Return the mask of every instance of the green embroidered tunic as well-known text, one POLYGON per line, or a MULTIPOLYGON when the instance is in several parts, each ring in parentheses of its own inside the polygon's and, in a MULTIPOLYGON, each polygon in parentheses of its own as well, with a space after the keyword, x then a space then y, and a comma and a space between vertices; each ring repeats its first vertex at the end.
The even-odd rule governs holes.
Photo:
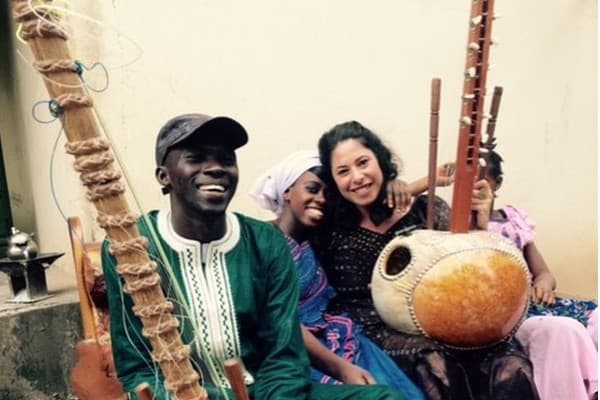
MULTIPOLYGON (((172 229, 169 212, 155 210, 137 224, 141 234, 151 242, 149 256, 158 263, 162 287, 166 297, 175 304, 175 314, 179 320, 183 342, 192 347, 192 364, 203 376, 202 384, 208 392, 210 399, 234 399, 223 368, 223 360, 235 357, 241 358, 245 367, 244 377, 252 399, 322 399, 326 400, 359 399, 401 399, 400 395, 387 388, 376 386, 330 386, 311 383, 309 379, 309 360, 303 344, 297 312, 298 287, 295 267, 284 237, 269 224, 239 214, 227 213, 227 232, 222 239, 203 244, 181 237, 172 229), (166 257, 166 263, 160 256, 161 252, 166 257)), ((118 376, 127 392, 132 392, 142 382, 149 383, 158 399, 170 399, 163 385, 163 377, 157 365, 152 362, 150 344, 141 334, 141 323, 131 310, 132 299, 122 291, 123 282, 115 270, 116 260, 110 255, 106 241, 101 252, 110 310, 112 347, 118 376)))

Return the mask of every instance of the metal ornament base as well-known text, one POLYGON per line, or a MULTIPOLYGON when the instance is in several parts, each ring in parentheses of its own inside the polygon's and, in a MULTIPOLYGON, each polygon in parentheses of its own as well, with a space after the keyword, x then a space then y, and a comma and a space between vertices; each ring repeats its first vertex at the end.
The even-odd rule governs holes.
POLYGON ((8 303, 34 303, 52 296, 48 294, 45 271, 53 262, 65 253, 43 253, 33 258, 27 259, 14 259, 4 258, 0 259, 0 271, 9 275, 11 290, 13 294, 13 298, 6 301, 8 303))

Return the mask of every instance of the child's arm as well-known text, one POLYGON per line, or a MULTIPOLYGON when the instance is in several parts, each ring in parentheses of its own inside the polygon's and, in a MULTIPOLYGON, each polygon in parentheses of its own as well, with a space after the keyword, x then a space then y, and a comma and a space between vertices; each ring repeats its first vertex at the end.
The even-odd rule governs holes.
MULTIPOLYGON (((407 184, 403 180, 395 179, 388 183, 387 190, 387 196, 385 200, 386 204, 391 208, 396 208, 403 212, 408 209, 412 203, 412 197, 417 196, 428 190, 428 177, 426 176, 407 184)), ((454 183, 455 163, 449 162, 437 167, 436 186, 447 186, 454 183)))
MULTIPOLYGON (((436 181, 436 186, 448 186, 454 182, 455 176, 455 163, 451 162, 448 162, 443 164, 437 168, 436 181)), ((429 177, 425 176, 408 184, 408 190, 414 197, 428 190, 428 178, 429 177)))
POLYGON ((525 246, 523 253, 532 274, 533 284, 532 299, 534 303, 549 305, 554 303, 554 290, 556 287, 556 281, 552 273, 549 269, 546 263, 533 241, 525 246))

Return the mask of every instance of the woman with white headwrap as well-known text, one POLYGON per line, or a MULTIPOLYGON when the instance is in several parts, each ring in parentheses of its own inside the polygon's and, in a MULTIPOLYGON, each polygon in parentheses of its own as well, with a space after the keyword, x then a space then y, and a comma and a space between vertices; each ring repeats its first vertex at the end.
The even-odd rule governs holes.
POLYGON ((386 384, 396 388, 409 399, 425 399, 421 392, 385 353, 361 334, 350 319, 342 316, 333 316, 324 313, 329 301, 336 294, 329 285, 324 272, 308 240, 320 223, 324 220, 326 211, 326 186, 320 176, 322 172, 317 151, 300 151, 294 153, 270 169, 257 180, 250 194, 262 208, 272 211, 277 216, 273 222, 286 237, 298 269, 300 288, 299 316, 302 326, 304 341, 312 362, 312 378, 323 383, 386 384))

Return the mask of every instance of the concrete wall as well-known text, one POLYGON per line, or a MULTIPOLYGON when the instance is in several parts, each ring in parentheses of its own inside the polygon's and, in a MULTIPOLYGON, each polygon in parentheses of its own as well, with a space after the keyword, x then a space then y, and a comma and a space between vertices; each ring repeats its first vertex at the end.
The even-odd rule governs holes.
MULTIPOLYGON (((426 174, 429 95, 430 78, 439 77, 443 80, 439 161, 454 159, 455 154, 470 1, 378 1, 341 0, 296 2, 273 0, 246 2, 181 0, 167 4, 153 0, 142 3, 129 1, 75 2, 67 18, 73 33, 71 43, 75 57, 89 65, 100 60, 109 70, 109 90, 93 95, 100 117, 126 163, 134 189, 144 210, 166 205, 153 176, 153 150, 155 134, 164 121, 175 114, 192 111, 234 116, 251 132, 250 144, 239 151, 241 182, 232 208, 263 218, 270 217, 256 208, 246 194, 254 179, 271 164, 292 150, 315 147, 319 135, 337 122, 355 118, 380 133, 404 161, 403 179, 410 180, 426 174)), ((492 49, 488 87, 504 86, 504 95, 497 129, 498 149, 505 158, 505 182, 497 204, 514 203, 526 209, 538 223, 537 243, 559 281, 559 289, 573 294, 597 296, 597 3, 592 0, 497 1, 497 11, 504 17, 496 21, 493 30, 501 45, 492 49)), ((14 72, 0 77, 4 84, 14 83, 16 90, 1 98, 0 131, 14 204, 15 224, 36 231, 43 251, 69 251, 64 215, 81 215, 87 227, 93 216, 62 146, 59 124, 39 124, 31 118, 32 104, 48 97, 38 74, 30 68, 30 53, 24 44, 16 43, 14 72)), ((93 87, 103 86, 104 76, 98 68, 84 76, 93 87)), ((64 270, 66 280, 73 278, 68 256, 55 266, 64 270)), ((449 189, 440 193, 449 199, 449 189)))
POLYGON ((81 339, 81 318, 78 304, 71 302, 43 307, 33 306, 24 311, 12 313, 0 312, 0 400, 61 400, 72 399, 68 377, 71 368, 75 361, 74 344, 81 339))

